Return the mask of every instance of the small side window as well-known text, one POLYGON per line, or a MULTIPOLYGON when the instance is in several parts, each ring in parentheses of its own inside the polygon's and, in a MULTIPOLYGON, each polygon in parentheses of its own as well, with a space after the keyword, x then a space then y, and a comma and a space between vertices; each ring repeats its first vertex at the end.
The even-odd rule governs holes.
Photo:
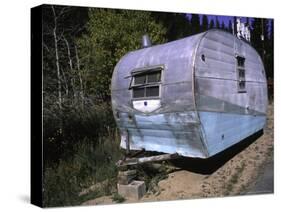
POLYGON ((237 66, 240 67, 245 67, 245 58, 240 56, 239 56, 236 57, 237 61, 237 66))
POLYGON ((241 93, 245 93, 246 91, 246 86, 245 69, 245 58, 240 56, 236 56, 236 62, 237 76, 237 80, 238 92, 241 93))
POLYGON ((160 95, 161 78, 162 72, 162 67, 157 67, 155 68, 142 70, 138 70, 138 71, 132 73, 132 80, 130 88, 128 88, 132 90, 132 97, 135 98, 150 98, 159 97, 160 95))
POLYGON ((245 79, 245 70, 243 69, 238 69, 239 79, 242 80, 240 79, 245 79))

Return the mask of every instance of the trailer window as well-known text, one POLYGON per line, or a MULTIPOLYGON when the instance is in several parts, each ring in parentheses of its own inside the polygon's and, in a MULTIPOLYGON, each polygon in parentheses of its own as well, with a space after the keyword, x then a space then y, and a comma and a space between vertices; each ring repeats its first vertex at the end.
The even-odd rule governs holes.
POLYGON ((244 57, 238 56, 236 57, 237 61, 237 66, 242 67, 244 67, 245 59, 244 57))
POLYGON ((145 89, 143 88, 134 88, 133 91, 133 97, 136 98, 144 97, 145 93, 145 89))
POLYGON ((161 73, 159 70, 158 72, 154 72, 147 75, 147 82, 150 83, 156 82, 160 82, 161 77, 161 73))
POLYGON ((144 84, 146 79, 145 76, 146 75, 141 75, 139 76, 135 76, 134 81, 134 83, 135 85, 144 84))
POLYGON ((146 90, 146 96, 148 97, 159 96, 159 86, 155 86, 153 87, 147 87, 146 90))
POLYGON ((131 84, 130 89, 132 89, 132 94, 133 98, 138 98, 155 97, 159 97, 160 95, 161 75, 162 69, 158 68, 159 69, 145 70, 144 72, 140 71, 140 73, 134 73, 133 75, 131 84))
POLYGON ((239 93, 243 93, 246 92, 246 86, 245 69, 245 58, 240 56, 236 56, 236 60, 237 64, 236 63, 237 69, 237 75, 238 87, 238 91, 239 93))

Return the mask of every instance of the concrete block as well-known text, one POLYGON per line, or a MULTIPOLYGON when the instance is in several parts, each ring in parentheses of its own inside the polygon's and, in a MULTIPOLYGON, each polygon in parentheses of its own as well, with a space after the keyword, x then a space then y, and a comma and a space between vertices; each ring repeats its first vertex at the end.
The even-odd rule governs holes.
POLYGON ((127 176, 132 175, 136 175, 137 171, 136 173, 136 170, 128 170, 126 171, 119 171, 118 174, 121 175, 126 175, 127 176))
POLYGON ((127 171, 119 171, 118 176, 118 183, 121 184, 126 185, 130 183, 136 176, 136 170, 129 170, 127 171))
POLYGON ((127 185, 132 182, 135 177, 135 176, 118 175, 118 184, 127 185))
POLYGON ((134 200, 138 200, 143 197, 146 191, 146 189, 144 181, 132 181, 131 183, 127 185, 117 184, 118 189, 118 193, 125 198, 128 199, 134 200))

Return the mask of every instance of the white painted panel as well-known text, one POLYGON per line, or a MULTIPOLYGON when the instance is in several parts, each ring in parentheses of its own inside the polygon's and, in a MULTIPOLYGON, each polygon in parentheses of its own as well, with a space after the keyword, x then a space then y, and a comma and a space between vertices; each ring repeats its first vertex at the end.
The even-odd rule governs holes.
POLYGON ((206 138, 208 151, 210 156, 214 155, 239 142, 262 129, 265 125, 266 121, 266 116, 239 115, 239 114, 224 113, 212 112, 199 111, 200 118, 206 138))
POLYGON ((135 100, 137 101, 133 101, 133 105, 134 109, 135 109, 142 112, 147 113, 151 112, 161 107, 161 103, 160 100, 135 100))

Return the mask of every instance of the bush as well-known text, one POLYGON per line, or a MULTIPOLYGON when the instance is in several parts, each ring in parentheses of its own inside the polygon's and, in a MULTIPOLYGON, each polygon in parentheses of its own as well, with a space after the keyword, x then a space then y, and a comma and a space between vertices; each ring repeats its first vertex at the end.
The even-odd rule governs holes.
POLYGON ((56 120, 55 117, 50 116, 46 119, 44 147, 44 186, 43 184, 44 205, 49 207, 58 206, 63 206, 76 205, 90 198, 112 194, 116 189, 116 184, 117 168, 115 164, 117 160, 121 158, 119 147, 119 134, 117 130, 111 113, 111 109, 106 105, 102 105, 89 108, 83 112, 74 112, 74 110, 64 114, 63 125, 61 132, 58 126, 59 121, 56 120), (108 180, 106 184, 101 188, 86 195, 79 196, 81 190, 88 187, 93 184, 108 180))
POLYGON ((76 205, 81 203, 89 198, 92 198, 104 195, 109 195, 116 191, 117 175, 117 168, 115 164, 120 157, 119 145, 118 140, 119 136, 116 130, 110 130, 107 135, 100 138, 98 144, 94 146, 91 141, 85 139, 80 145, 76 145, 76 152, 73 157, 66 160, 62 160, 54 167, 47 167, 44 173, 44 206, 52 207, 57 206, 63 206, 76 205), (100 188, 88 194, 81 196, 78 195, 84 188, 88 188, 92 183, 96 184, 105 181, 107 182, 100 188))
POLYGON ((44 157, 45 167, 53 166, 58 163, 61 159, 65 159, 72 156, 75 152, 75 146, 80 145, 84 142, 84 138, 85 139, 91 140, 93 146, 99 142, 99 138, 107 134, 109 130, 115 129, 115 122, 112 113, 111 106, 105 103, 100 105, 87 105, 83 108, 69 107, 64 107, 62 112, 54 108, 50 111, 44 108, 44 130, 43 134, 44 144, 44 157))

